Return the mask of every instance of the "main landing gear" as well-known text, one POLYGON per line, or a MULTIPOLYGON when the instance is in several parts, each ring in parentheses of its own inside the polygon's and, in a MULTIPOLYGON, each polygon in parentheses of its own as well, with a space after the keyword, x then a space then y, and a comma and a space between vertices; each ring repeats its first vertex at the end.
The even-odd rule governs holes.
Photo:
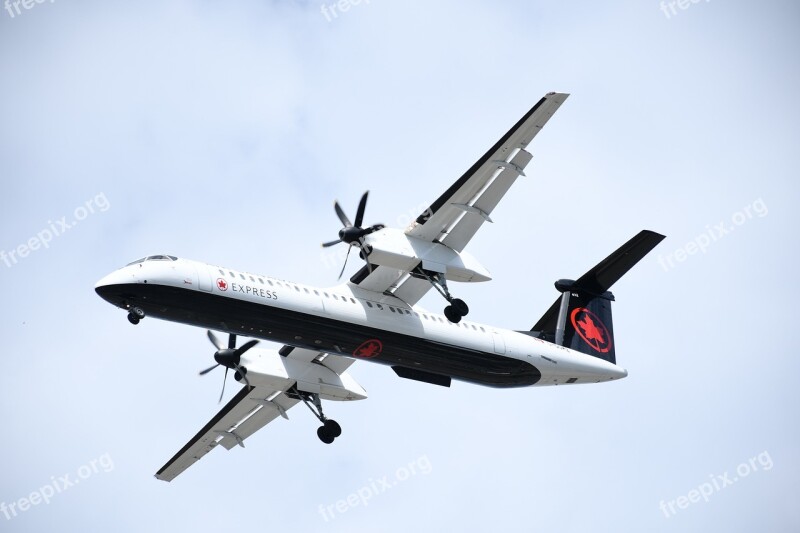
POLYGON ((134 325, 138 324, 145 316, 144 312, 140 307, 133 306, 129 310, 127 317, 129 322, 134 325))
POLYGON ((300 391, 293 389, 290 395, 303 401, 320 421, 323 425, 317 429, 317 435, 323 443, 328 444, 332 443, 335 439, 341 435, 342 431, 341 427, 335 420, 327 418, 322 411, 321 401, 318 394, 300 391))
POLYGON ((435 289, 448 301, 449 305, 444 309, 444 313, 447 319, 453 323, 459 323, 461 319, 469 313, 469 306, 462 300, 457 298, 453 298, 448 289, 445 275, 442 273, 427 271, 418 266, 415 273, 419 274, 430 282, 435 289))

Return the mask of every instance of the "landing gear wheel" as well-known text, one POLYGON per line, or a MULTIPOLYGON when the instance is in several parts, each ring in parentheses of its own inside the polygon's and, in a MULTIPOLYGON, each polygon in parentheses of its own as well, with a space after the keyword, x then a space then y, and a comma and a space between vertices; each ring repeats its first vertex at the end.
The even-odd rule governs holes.
POLYGON ((451 304, 457 311, 462 317, 467 315, 469 312, 469 308, 467 304, 461 299, 456 298, 450 301, 451 304))
POLYGON ((444 313, 447 319, 452 323, 459 323, 462 317, 462 316, 458 311, 453 305, 449 305, 444 309, 444 313))
POLYGON ((322 442, 326 444, 330 444, 335 440, 335 436, 331 434, 325 426, 320 426, 317 431, 317 435, 322 442))
POLYGON ((340 436, 342 432, 341 426, 334 420, 329 419, 324 422, 323 429, 329 434, 336 438, 340 436))
POLYGON ((130 312, 127 316, 128 320, 131 324, 136 325, 140 322, 140 319, 138 317, 131 313, 130 312))

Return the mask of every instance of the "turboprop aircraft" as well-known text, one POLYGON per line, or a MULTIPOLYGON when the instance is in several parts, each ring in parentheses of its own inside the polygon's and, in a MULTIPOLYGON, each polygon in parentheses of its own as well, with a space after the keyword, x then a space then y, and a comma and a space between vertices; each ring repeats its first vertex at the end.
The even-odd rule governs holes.
POLYGON ((401 378, 449 387, 453 380, 493 387, 512 387, 594 383, 624 378, 628 372, 616 364, 610 287, 665 237, 645 229, 576 280, 560 279, 554 285, 561 294, 530 331, 515 331, 467 320, 469 305, 452 295, 450 282, 483 282, 491 279, 489 271, 463 249, 485 222, 493 222, 490 215, 533 158, 526 148, 569 95, 549 92, 464 174, 404 230, 377 225, 363 226, 368 193, 363 194, 352 223, 337 201, 333 206, 342 226, 337 239, 322 246, 344 245, 357 250, 365 265, 346 282, 326 289, 168 255, 154 255, 139 259, 99 280, 95 289, 100 297, 127 312, 130 323, 137 324, 147 316, 206 328, 215 349, 215 365, 201 372, 201 376, 220 366, 225 367, 222 391, 229 370, 234 370, 234 378, 244 386, 155 476, 169 482, 218 445, 231 450, 275 418, 285 418, 292 407, 302 401, 322 423, 316 434, 325 443, 331 443, 343 432, 339 424, 323 414, 322 400, 347 401, 366 399, 367 393, 347 371, 356 359, 388 365, 401 378), (417 303, 433 287, 448 303, 441 314, 424 309, 417 303), (259 339, 283 344, 279 349, 256 348, 259 339), (219 339, 211 330, 227 333, 227 343, 219 339), (239 335, 252 339, 237 347, 239 335))

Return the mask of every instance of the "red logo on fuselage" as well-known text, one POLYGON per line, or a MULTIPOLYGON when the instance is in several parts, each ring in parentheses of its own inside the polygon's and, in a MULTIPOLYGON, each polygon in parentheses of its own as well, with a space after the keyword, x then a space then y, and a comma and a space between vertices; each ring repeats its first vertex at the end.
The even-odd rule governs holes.
POLYGON ((220 278, 218 278, 216 282, 217 286, 220 291, 226 291, 228 288, 228 284, 224 279, 220 278))
POLYGON ((369 339, 363 343, 353 352, 353 356, 364 358, 373 358, 377 356, 382 352, 383 346, 381 341, 377 339, 369 339))
POLYGON ((598 316, 586 308, 576 308, 571 312, 570 319, 575 330, 586 343, 594 350, 601 353, 608 353, 612 346, 612 339, 608 330, 598 316))

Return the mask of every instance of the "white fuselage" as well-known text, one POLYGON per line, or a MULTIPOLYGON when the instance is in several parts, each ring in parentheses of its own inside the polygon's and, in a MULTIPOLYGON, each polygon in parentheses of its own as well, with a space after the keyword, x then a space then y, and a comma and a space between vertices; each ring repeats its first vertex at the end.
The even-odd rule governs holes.
POLYGON ((98 282, 96 290, 102 297, 120 307, 150 306, 147 315, 324 352, 440 373, 448 372, 453 378, 493 386, 553 385, 607 381, 627 377, 627 371, 612 363, 518 332, 465 320, 455 325, 441 315, 416 306, 411 307, 394 297, 371 292, 349 284, 324 289, 242 272, 185 259, 138 262, 115 271, 98 282), (534 381, 514 381, 514 367, 534 367, 541 376, 534 381), (497 371, 486 373, 480 368, 483 362, 499 365, 497 371), (359 332, 352 338, 346 335, 346 329, 359 332), (372 345, 358 343, 363 336, 365 342, 378 341, 372 345), (298 333, 287 338, 293 327, 298 333))

